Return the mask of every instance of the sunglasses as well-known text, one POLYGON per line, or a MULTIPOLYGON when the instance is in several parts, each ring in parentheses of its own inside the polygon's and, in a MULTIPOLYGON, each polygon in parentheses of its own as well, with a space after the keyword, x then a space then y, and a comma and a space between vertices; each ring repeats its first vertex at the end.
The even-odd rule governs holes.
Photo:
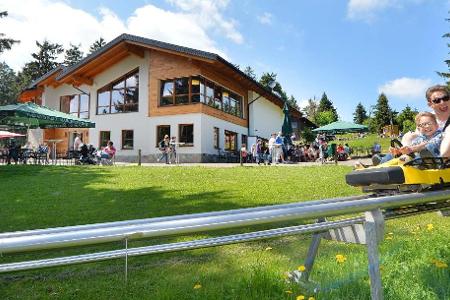
POLYGON ((433 125, 435 125, 435 123, 429 122, 423 122, 425 123, 421 123, 417 125, 419 128, 429 127, 433 125))
POLYGON ((442 102, 445 102, 449 101, 449 96, 447 96, 449 95, 438 98, 432 99, 431 102, 435 104, 438 104, 442 102))

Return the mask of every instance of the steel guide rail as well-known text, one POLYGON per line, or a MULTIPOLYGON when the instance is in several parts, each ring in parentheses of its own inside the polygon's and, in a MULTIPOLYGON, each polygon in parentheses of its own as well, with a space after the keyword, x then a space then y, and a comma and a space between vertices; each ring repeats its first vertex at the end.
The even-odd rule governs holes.
MULTIPOLYGON (((124 249, 87 254, 64 257, 0 264, 0 273, 20 271, 84 263, 114 259, 152 254, 191 250, 252 241, 299 234, 323 232, 328 230, 356 224, 360 224, 364 222, 364 217, 356 217, 347 219, 287 227, 247 233, 211 238, 201 239, 189 241, 124 249)), ((396 211, 389 211, 384 214, 387 219, 393 219, 410 216, 442 209, 450 208, 450 200, 439 203, 406 208, 396 211)))
POLYGON ((321 203, 323 204, 343 201, 358 200, 372 197, 372 195, 357 195, 359 196, 354 196, 342 198, 333 198, 314 201, 309 201, 286 204, 262 206, 253 208, 247 208, 222 211, 217 211, 205 213, 188 214, 164 217, 158 217, 152 218, 131 220, 111 222, 91 224, 70 226, 52 228, 20 231, 0 233, 0 239, 14 237, 27 236, 45 234, 68 232, 80 230, 86 230, 106 228, 154 223, 164 221, 168 221, 184 219, 191 219, 199 217, 217 216, 219 215, 234 214, 242 212, 252 212, 270 209, 274 208, 278 209, 287 208, 302 207, 321 203))

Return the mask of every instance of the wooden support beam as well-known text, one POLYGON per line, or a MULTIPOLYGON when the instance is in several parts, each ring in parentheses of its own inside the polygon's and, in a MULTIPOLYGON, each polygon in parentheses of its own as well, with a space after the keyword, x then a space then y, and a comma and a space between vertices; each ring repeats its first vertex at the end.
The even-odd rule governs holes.
POLYGON ((86 84, 91 86, 93 83, 93 79, 88 77, 85 77, 77 75, 72 75, 71 78, 73 80, 73 84, 76 86, 83 85, 81 84, 86 84))

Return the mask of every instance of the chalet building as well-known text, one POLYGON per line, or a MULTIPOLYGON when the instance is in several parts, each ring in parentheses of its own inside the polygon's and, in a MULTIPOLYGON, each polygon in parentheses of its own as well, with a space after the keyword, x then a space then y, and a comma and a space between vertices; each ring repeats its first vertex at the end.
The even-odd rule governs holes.
MULTIPOLYGON (((134 161, 140 148, 144 162, 154 162, 160 154, 157 143, 166 135, 175 136, 180 145, 177 150, 181 162, 214 162, 221 153, 237 151, 242 143, 246 143, 249 136, 269 137, 271 133, 279 131, 283 121, 283 100, 246 75, 219 55, 127 34, 123 34, 71 67, 58 67, 35 81, 21 94, 20 102, 30 101, 83 118, 87 118, 96 123, 96 127, 88 129, 45 129, 42 139, 58 139, 63 141, 57 144, 57 152, 63 154, 73 147, 74 133, 81 133, 83 141, 97 147, 105 146, 108 140, 112 140, 117 149, 116 160, 125 161, 134 161)), ((306 120, 298 110, 291 108, 290 114, 294 120, 306 120)))

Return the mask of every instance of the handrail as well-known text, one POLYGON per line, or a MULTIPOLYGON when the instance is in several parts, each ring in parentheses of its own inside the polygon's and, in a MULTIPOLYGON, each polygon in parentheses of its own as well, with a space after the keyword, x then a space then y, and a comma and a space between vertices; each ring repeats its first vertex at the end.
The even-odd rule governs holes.
POLYGON ((245 208, 222 211, 216 211, 205 213, 187 214, 163 217, 130 220, 120 221, 101 223, 81 225, 69 226, 52 228, 31 230, 20 231, 0 233, 0 239, 5 238, 24 236, 56 233, 80 230, 87 230, 105 228, 109 228, 121 226, 135 225, 153 223, 163 221, 167 221, 185 219, 190 219, 198 217, 214 216, 239 213, 245 211, 249 212, 256 211, 260 211, 275 208, 280 209, 294 207, 302 207, 322 203, 322 204, 336 202, 365 199, 369 195, 359 195, 343 198, 333 198, 311 201, 300 202, 278 205, 272 205, 249 208, 245 208))

